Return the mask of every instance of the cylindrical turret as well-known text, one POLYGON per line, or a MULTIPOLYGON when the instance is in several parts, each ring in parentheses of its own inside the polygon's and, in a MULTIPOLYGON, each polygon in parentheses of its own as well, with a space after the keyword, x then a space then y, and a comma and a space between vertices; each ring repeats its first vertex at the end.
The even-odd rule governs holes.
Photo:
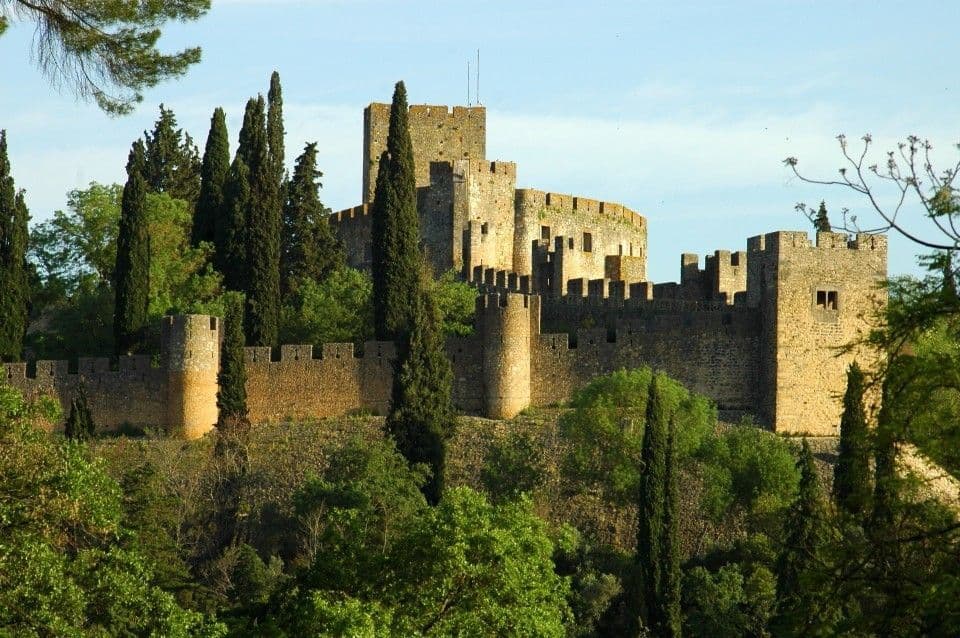
POLYGON ((487 417, 501 419, 513 417, 530 405, 531 391, 531 326, 534 319, 539 320, 539 297, 514 293, 482 295, 478 299, 478 310, 483 340, 483 363, 485 411, 487 417))
POLYGON ((206 315, 166 316, 163 322, 163 350, 168 377, 167 418, 167 428, 170 435, 190 439, 200 438, 215 426, 218 417, 217 402, 220 343, 220 319, 206 315))

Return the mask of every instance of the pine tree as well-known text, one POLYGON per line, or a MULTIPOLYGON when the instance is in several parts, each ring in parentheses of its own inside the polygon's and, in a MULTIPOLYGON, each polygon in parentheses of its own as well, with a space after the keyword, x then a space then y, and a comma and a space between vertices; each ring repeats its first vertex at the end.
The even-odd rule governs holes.
POLYGON ((246 238, 247 272, 245 330, 250 345, 261 346, 273 346, 277 344, 279 324, 280 302, 280 241, 281 213, 278 196, 278 187, 269 157, 263 97, 248 102, 245 124, 246 133, 241 132, 241 146, 239 152, 249 167, 250 201, 247 213, 246 238))
POLYGON ((176 118, 172 110, 167 109, 161 104, 159 117, 155 124, 153 131, 144 133, 145 147, 145 160, 144 177, 150 190, 157 193, 164 192, 175 198, 185 200, 192 205, 196 203, 200 192, 201 174, 201 164, 198 151, 191 137, 182 130, 177 128, 176 118))
POLYGON ((82 442, 92 438, 95 432, 96 426, 89 408, 85 385, 81 378, 76 395, 71 401, 71 408, 69 416, 65 423, 65 436, 69 439, 78 442, 82 442))
POLYGON ((661 603, 663 611, 662 616, 662 636, 676 638, 680 637, 682 628, 680 549, 679 545, 680 533, 679 527, 680 515, 679 484, 676 443, 676 418, 671 418, 669 422, 666 454, 665 473, 664 514, 663 534, 661 538, 661 569, 663 587, 661 603))
POLYGON ((225 311, 220 369, 218 376, 218 385, 217 404, 219 412, 218 427, 222 428, 245 423, 248 417, 246 387, 246 377, 244 363, 244 350, 245 340, 243 329, 244 300, 241 293, 231 292, 225 296, 225 311))
POLYGON ((114 331, 117 354, 126 354, 138 351, 145 345, 148 322, 149 284, 149 233, 146 206, 147 185, 143 175, 145 157, 143 143, 138 140, 130 152, 127 167, 128 179, 123 191, 120 223, 117 242, 117 254, 114 275, 115 304, 114 331))
POLYGON ((215 242, 216 226, 223 214, 224 192, 230 168, 229 142, 224 110, 218 107, 213 114, 202 163, 200 189, 194 216, 191 238, 192 244, 196 246, 203 242, 215 242))
POLYGON ((22 352, 23 339, 26 332, 29 298, 28 270, 26 260, 29 215, 22 190, 17 193, 11 172, 5 131, 0 131, 0 292, 0 360, 19 360, 22 352))
POLYGON ((392 392, 391 409, 386 421, 387 432, 392 436, 400 451, 410 464, 425 463, 431 468, 431 476, 422 489, 427 501, 435 506, 440 500, 443 493, 446 444, 452 434, 454 422, 454 413, 451 401, 452 375, 450 364, 445 352, 439 312, 431 295, 423 286, 416 305, 409 338, 400 344, 400 352, 396 362, 392 392))
POLYGON ((408 112, 406 92, 403 82, 397 82, 393 96, 386 151, 381 157, 372 213, 372 265, 375 333, 379 339, 396 339, 409 331, 418 295, 412 293, 411 286, 417 285, 415 274, 420 272, 422 258, 419 249, 419 231, 413 150, 408 125, 408 112))
POLYGON ((638 518, 636 560, 640 590, 635 594, 634 611, 640 626, 645 626, 656 634, 665 631, 669 621, 667 611, 664 604, 666 600, 665 591, 666 579, 663 568, 665 561, 664 551, 666 532, 665 496, 668 491, 668 462, 669 424, 671 417, 665 395, 665 379, 657 373, 651 381, 647 406, 646 423, 641 453, 643 468, 638 493, 638 518))
POLYGON ((215 227, 215 249, 214 262, 217 270, 223 274, 225 287, 229 290, 243 290, 246 286, 247 248, 246 244, 247 216, 250 206, 249 170, 242 158, 238 154, 231 167, 224 188, 224 199, 215 227))
POLYGON ((841 419, 838 461, 834 471, 833 493, 838 505, 852 515, 859 516, 866 514, 869 506, 871 488, 868 431, 863 401, 864 385, 864 375, 855 361, 848 369, 846 391, 844 397, 844 409, 841 419))
POLYGON ((281 287, 284 294, 291 292, 298 278, 309 278, 320 281, 344 263, 343 247, 334 236, 328 222, 329 210, 325 208, 318 197, 319 179, 323 174, 316 168, 316 143, 308 143, 297 160, 293 176, 287 189, 287 198, 284 206, 281 263, 281 287))
POLYGON ((825 201, 821 201, 819 208, 814 220, 815 230, 822 232, 831 232, 831 226, 826 208, 825 201))
POLYGON ((825 506, 815 461, 808 443, 804 438, 797 465, 800 475, 799 491, 787 517, 785 525, 786 539, 778 560, 777 569, 778 581, 777 585, 778 613, 773 623, 779 630, 776 635, 805 635, 809 622, 823 620, 815 617, 819 592, 807 580, 816 563, 818 553, 826 539, 825 516, 825 506))

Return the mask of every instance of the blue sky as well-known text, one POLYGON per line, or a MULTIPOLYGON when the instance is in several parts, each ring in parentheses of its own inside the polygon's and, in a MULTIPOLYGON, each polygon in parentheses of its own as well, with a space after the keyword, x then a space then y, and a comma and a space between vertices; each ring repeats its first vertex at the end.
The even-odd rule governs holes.
MULTIPOLYGON (((394 81, 404 79, 412 103, 459 104, 466 103, 465 63, 481 49, 481 100, 488 109, 488 157, 518 162, 518 185, 621 202, 650 218, 650 278, 658 282, 678 279, 680 252, 710 253, 715 249, 743 250, 748 236, 779 229, 806 229, 809 223, 793 210, 795 202, 826 200, 831 211, 847 206, 869 225, 873 220, 862 199, 850 192, 801 184, 780 162, 795 155, 809 175, 831 177, 841 163, 835 135, 873 133, 876 162, 904 136, 913 132, 934 142, 936 161, 944 167, 958 159, 954 145, 960 138, 960 88, 956 69, 958 2, 732 2, 686 3, 524 1, 472 3, 323 0, 215 0, 210 14, 193 24, 169 26, 162 42, 167 49, 196 43, 204 47, 203 61, 186 76, 151 89, 136 114, 115 120, 51 87, 30 62, 31 24, 15 24, 0 41, 4 88, 0 90, 0 128, 7 128, 15 180, 25 189, 34 220, 41 220, 65 205, 67 191, 94 181, 121 181, 129 143, 152 125, 162 101, 202 146, 214 106, 225 107, 234 144, 245 99, 266 89, 270 71, 280 70, 284 89, 289 160, 306 141, 317 141, 324 178, 323 201, 335 210, 359 203, 361 186, 362 108, 371 101, 389 101, 394 81)), ((890 273, 915 272, 913 245, 892 239, 890 273)))

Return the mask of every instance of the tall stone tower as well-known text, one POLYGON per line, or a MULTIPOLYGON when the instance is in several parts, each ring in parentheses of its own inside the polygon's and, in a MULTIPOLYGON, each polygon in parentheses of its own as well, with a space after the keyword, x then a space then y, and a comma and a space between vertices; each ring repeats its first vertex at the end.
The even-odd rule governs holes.
POLYGON ((865 349, 843 350, 865 335, 874 324, 874 317, 886 307, 886 293, 880 285, 887 275, 887 237, 879 235, 859 234, 852 242, 845 234, 818 232, 814 246, 806 233, 783 231, 750 238, 748 242, 747 304, 760 308, 762 317, 760 386, 764 389, 760 401, 761 418, 774 426, 777 432, 837 435, 848 366, 856 359, 864 369, 875 365, 871 353, 865 349))
POLYGON ((538 331, 540 315, 539 297, 513 293, 491 293, 477 298, 477 314, 483 345, 483 361, 482 370, 484 387, 485 417, 497 419, 510 419, 531 404, 531 339, 538 331))
POLYGON ((162 326, 162 344, 167 373, 167 408, 166 423, 170 435, 188 439, 200 438, 215 426, 218 415, 216 398, 218 389, 217 378, 220 360, 220 319, 205 315, 165 316, 162 326))
MULTIPOLYGON (((430 163, 435 162, 452 162, 459 159, 484 159, 486 152, 486 112, 484 107, 453 107, 452 112, 447 106, 425 105, 411 105, 408 114, 408 122, 414 154, 417 188, 430 185, 430 163)), ((363 203, 371 203, 373 199, 380 157, 386 149, 391 104, 371 103, 364 111, 363 182, 363 203)))

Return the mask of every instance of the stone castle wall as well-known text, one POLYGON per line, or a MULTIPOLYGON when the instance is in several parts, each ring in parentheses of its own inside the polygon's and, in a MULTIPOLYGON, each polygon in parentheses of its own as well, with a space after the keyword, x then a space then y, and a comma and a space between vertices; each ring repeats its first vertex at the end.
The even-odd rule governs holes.
MULTIPOLYGON (((430 162, 435 161, 451 161, 472 158, 483 159, 486 155, 486 109, 482 107, 453 107, 430 105, 414 105, 409 107, 408 122, 415 159, 416 185, 421 187, 430 185, 430 162)), ((385 150, 389 128, 390 104, 372 103, 364 111, 363 180, 362 202, 371 203, 373 198, 380 157, 385 150)))

